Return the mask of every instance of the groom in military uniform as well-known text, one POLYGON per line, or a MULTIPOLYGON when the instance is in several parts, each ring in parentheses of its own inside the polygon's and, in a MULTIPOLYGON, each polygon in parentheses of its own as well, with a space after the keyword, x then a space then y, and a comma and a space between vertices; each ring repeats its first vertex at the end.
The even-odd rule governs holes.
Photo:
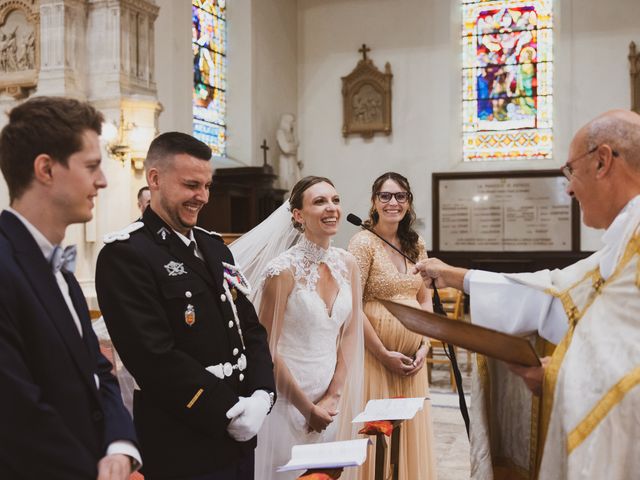
POLYGON ((205 144, 186 134, 170 131, 152 141, 145 163, 146 176, 151 192, 151 202, 140 221, 105 237, 106 245, 97 260, 96 285, 100 306, 115 347, 139 386, 134 395, 134 419, 142 449, 145 479, 253 480, 253 455, 257 433, 274 402, 275 384, 266 333, 247 297, 249 286, 220 237, 196 226, 199 211, 208 201, 212 175, 211 150, 205 144))

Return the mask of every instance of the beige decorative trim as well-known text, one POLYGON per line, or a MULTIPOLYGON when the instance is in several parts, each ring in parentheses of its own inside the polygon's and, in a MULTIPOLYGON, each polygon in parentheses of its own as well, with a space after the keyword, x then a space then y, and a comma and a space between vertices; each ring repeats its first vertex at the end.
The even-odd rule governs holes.
POLYGON ((386 62, 384 73, 379 70, 367 56, 368 48, 364 45, 360 50, 363 56, 353 71, 342 79, 343 111, 343 125, 342 132, 344 137, 353 134, 360 135, 364 138, 370 138, 377 132, 388 135, 392 132, 391 117, 391 84, 392 76, 390 64, 386 62))
POLYGON ((640 384, 640 367, 637 367, 626 375, 610 389, 580 423, 569 434, 567 440, 567 450, 569 454, 583 443, 599 424, 617 404, 619 404, 628 392, 635 387, 640 384))
MULTIPOLYGON (((540 462, 544 445, 540 443, 541 435, 541 428, 542 396, 532 395, 531 418, 530 428, 529 467, 529 476, 530 480, 536 479, 538 475, 538 466, 540 462)), ((537 335, 535 349, 539 357, 552 356, 557 346, 537 335)))

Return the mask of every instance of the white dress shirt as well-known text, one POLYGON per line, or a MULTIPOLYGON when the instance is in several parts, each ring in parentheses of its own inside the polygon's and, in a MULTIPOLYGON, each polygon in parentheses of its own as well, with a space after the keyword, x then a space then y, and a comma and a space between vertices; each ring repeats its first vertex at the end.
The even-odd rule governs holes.
POLYGON ((182 241, 188 248, 192 241, 195 245, 194 253, 197 258, 204 260, 204 258, 198 247, 193 233, 193 229, 190 229, 188 237, 175 230, 173 230, 181 241, 182 241))

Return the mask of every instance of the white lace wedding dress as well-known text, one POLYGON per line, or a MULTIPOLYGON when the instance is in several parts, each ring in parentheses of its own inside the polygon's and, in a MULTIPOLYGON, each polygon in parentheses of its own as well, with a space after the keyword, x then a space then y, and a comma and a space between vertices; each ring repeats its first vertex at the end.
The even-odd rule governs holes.
MULTIPOLYGON (((277 345, 271 345, 272 353, 283 360, 298 386, 314 404, 324 395, 334 376, 341 343, 345 337, 346 325, 359 315, 353 315, 354 297, 359 294, 359 288, 352 285, 355 262, 351 254, 342 249, 331 247, 325 250, 303 237, 300 242, 273 260, 267 267, 264 278, 277 277, 287 271, 293 275, 294 286, 287 298, 262 299, 262 302, 281 302, 280 314, 275 313, 272 331, 279 331, 277 345), (319 278, 319 267, 321 263, 325 263, 339 287, 335 300, 329 308, 318 294, 316 289, 319 278)), ((343 414, 351 415, 353 407, 342 409, 349 402, 353 402, 359 393, 345 393, 339 406, 340 412, 326 430, 321 433, 307 432, 307 422, 298 409, 291 404, 286 393, 279 391, 277 401, 258 436, 258 447, 256 453, 256 480, 282 480, 296 478, 301 472, 276 473, 275 469, 290 460, 292 445, 334 441, 342 427, 353 418, 342 418, 343 414)), ((349 356, 358 354, 349 347, 349 356)), ((361 322, 357 336, 361 339, 361 322)), ((353 363, 354 367, 360 360, 355 358, 353 363)), ((352 325, 355 331, 357 320, 352 325)))

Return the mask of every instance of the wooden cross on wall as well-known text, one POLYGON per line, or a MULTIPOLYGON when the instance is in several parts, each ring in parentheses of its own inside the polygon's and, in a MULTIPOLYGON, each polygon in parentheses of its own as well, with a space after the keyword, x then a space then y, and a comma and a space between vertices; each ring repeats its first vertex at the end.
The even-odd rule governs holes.
POLYGON ((364 44, 362 44, 362 47, 358 50, 363 56, 363 60, 367 60, 367 52, 371 51, 371 49, 364 44))
POLYGON ((267 145, 266 139, 263 139, 263 142, 261 146, 260 147, 263 151, 263 166, 266 166, 267 164, 267 152, 270 148, 267 145))

